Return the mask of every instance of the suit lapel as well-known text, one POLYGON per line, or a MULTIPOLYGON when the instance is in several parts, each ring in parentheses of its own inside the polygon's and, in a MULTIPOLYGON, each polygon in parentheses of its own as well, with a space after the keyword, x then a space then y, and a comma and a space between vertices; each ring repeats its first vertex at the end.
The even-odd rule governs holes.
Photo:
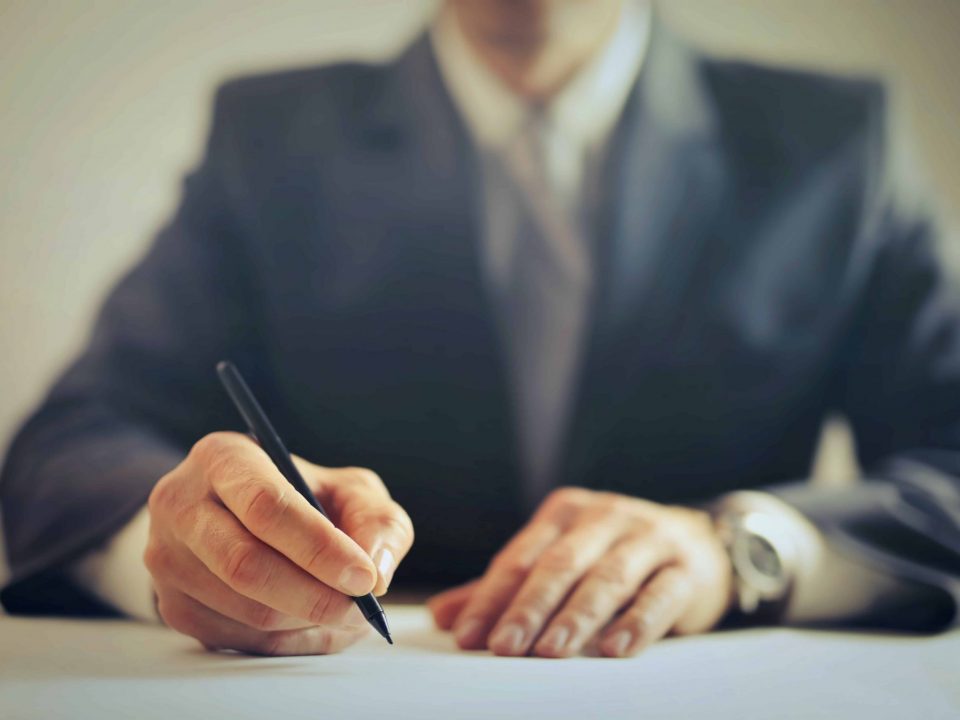
POLYGON ((655 23, 650 47, 638 82, 607 152, 597 228, 598 289, 593 304, 590 332, 567 443, 564 483, 601 486, 606 482, 592 471, 603 455, 618 451, 605 447, 604 438, 619 416, 618 409, 633 378, 643 373, 646 364, 655 362, 661 348, 673 342, 686 320, 685 301, 701 267, 703 246, 721 204, 726 172, 711 106, 696 65, 696 58, 659 23, 655 23))
MULTIPOLYGON (((471 436, 447 451, 473 466, 474 478, 447 478, 450 485, 442 491, 480 499, 511 526, 515 521, 511 508, 517 507, 520 483, 515 424, 508 387, 506 357, 483 267, 479 216, 482 191, 478 157, 460 117, 444 85, 428 40, 424 36, 398 61, 395 72, 360 128, 365 143, 375 153, 390 153, 390 186, 398 189, 400 202, 389 203, 386 214, 377 220, 397 229, 397 241, 403 244, 403 261, 412 274, 404 288, 411 313, 434 325, 432 350, 426 357, 445 396, 433 398, 434 407, 470 420, 471 436), (472 482, 483 487, 456 487, 457 482, 472 482)), ((457 442, 455 434, 450 434, 452 444, 457 442)))

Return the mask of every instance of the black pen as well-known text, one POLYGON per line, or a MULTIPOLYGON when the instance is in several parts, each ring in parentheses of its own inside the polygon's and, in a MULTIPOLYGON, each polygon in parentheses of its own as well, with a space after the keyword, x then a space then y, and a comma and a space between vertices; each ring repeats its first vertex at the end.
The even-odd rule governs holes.
MULTIPOLYGON (((329 517, 306 483, 297 469, 287 449, 236 367, 228 361, 221 361, 217 366, 217 372, 222 384, 253 435, 281 473, 300 494, 316 509, 326 517, 329 517)), ((383 609, 375 596, 371 593, 364 596, 353 598, 365 618, 389 644, 393 644, 383 609)))

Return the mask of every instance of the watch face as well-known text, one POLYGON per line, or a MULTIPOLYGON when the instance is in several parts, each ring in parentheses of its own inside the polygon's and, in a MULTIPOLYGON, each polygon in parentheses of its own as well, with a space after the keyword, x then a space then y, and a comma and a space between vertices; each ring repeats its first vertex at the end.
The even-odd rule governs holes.
POLYGON ((750 564, 760 574, 773 579, 779 579, 784 571, 778 554, 769 541, 758 535, 752 534, 747 537, 746 549, 750 564))
POLYGON ((772 600, 781 597, 787 591, 790 582, 788 560, 781 554, 788 543, 778 541, 778 532, 783 533, 774 519, 760 513, 751 513, 742 517, 736 525, 731 546, 731 560, 741 582, 761 599, 772 600))

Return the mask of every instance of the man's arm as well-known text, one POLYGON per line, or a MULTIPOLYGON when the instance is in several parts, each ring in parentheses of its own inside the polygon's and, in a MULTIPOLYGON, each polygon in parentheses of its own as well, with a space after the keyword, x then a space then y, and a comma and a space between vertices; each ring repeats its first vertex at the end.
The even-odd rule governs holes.
POLYGON ((87 351, 63 378, 14 443, 0 485, 13 579, 2 598, 10 611, 79 613, 110 609, 142 614, 144 595, 152 592, 141 571, 123 578, 124 569, 139 555, 149 573, 159 616, 168 625, 207 646, 265 654, 333 653, 360 638, 368 629, 352 597, 385 592, 397 566, 412 546, 412 522, 373 471, 357 468, 329 469, 298 460, 301 474, 330 514, 328 519, 294 491, 260 447, 245 435, 222 431, 238 424, 236 413, 222 393, 213 368, 225 356, 240 363, 254 386, 269 384, 258 345, 260 299, 249 276, 254 263, 246 257, 247 197, 240 160, 249 147, 238 131, 251 108, 275 107, 255 90, 276 88, 269 80, 229 85, 218 96, 206 161, 190 180, 177 218, 159 237, 145 259, 122 281, 106 303, 87 351), (149 524, 145 547, 140 517, 125 525, 147 503, 149 524))
POLYGON ((0 481, 0 496, 13 582, 3 591, 4 604, 12 611, 96 612, 103 610, 68 578, 65 567, 86 552, 99 546, 144 506, 152 486, 182 459, 188 447, 208 430, 236 425, 221 400, 212 374, 215 361, 227 355, 243 360, 252 356, 255 333, 247 307, 250 300, 239 233, 233 225, 229 192, 230 134, 222 96, 217 103, 212 134, 202 167, 187 180, 183 202, 173 221, 159 234, 145 258, 118 284, 105 303, 86 351, 61 379, 12 443, 0 481))
MULTIPOLYGON (((878 608, 883 608, 889 616, 894 608, 906 608, 928 602, 934 590, 928 585, 908 577, 898 576, 881 565, 872 564, 857 555, 843 553, 843 547, 813 524, 808 517, 774 494, 756 491, 738 491, 722 497, 711 506, 718 526, 727 543, 735 573, 747 586, 737 592, 736 613, 728 619, 735 624, 751 624, 775 622, 806 625, 864 625, 876 620, 878 608), (757 571, 769 572, 769 558, 739 557, 739 562, 752 565, 743 577, 737 567, 737 553, 734 549, 737 521, 746 517, 759 518, 766 530, 754 527, 763 542, 772 546, 777 555, 776 567, 785 575, 774 574, 779 587, 771 597, 765 597, 765 608, 759 607, 760 592, 769 593, 771 588, 760 588, 754 576, 757 571)), ((749 534, 739 539, 741 550, 747 540, 749 534)))
POLYGON ((825 535, 831 552, 906 583, 928 587, 924 601, 907 605, 879 595, 861 620, 868 624, 933 630, 956 620, 960 596, 960 291, 943 256, 943 249, 957 246, 957 238, 949 237, 931 208, 901 134, 895 131, 885 107, 879 102, 867 135, 873 165, 864 171, 868 185, 852 267, 859 304, 833 385, 836 407, 850 420, 866 481, 852 488, 830 489, 801 485, 774 489, 775 493, 811 519, 825 535))

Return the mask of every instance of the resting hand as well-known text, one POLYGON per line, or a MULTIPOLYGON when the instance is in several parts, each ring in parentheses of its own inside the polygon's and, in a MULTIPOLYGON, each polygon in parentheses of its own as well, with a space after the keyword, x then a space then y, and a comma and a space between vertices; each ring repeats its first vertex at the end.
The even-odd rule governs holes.
POLYGON ((731 572, 727 556, 707 514, 682 507, 665 506, 630 497, 576 488, 555 490, 526 526, 498 553, 482 578, 434 597, 429 604, 439 627, 452 630, 461 649, 489 649, 498 655, 517 656, 531 653, 545 657, 566 657, 579 652, 594 639, 601 654, 614 657, 631 655, 669 633, 686 634, 710 630, 728 610, 731 597, 731 572))
POLYGON ((330 469, 295 459, 304 478, 330 515, 330 520, 315 510, 283 477, 260 447, 244 435, 214 432, 197 443, 184 461, 156 484, 149 501, 150 533, 144 560, 153 578, 159 613, 168 625, 199 640, 207 649, 225 648, 260 654, 319 654, 335 652, 359 639, 368 628, 350 596, 385 592, 395 569, 412 544, 413 530, 408 515, 392 500, 380 479, 371 471, 358 468, 330 469))

